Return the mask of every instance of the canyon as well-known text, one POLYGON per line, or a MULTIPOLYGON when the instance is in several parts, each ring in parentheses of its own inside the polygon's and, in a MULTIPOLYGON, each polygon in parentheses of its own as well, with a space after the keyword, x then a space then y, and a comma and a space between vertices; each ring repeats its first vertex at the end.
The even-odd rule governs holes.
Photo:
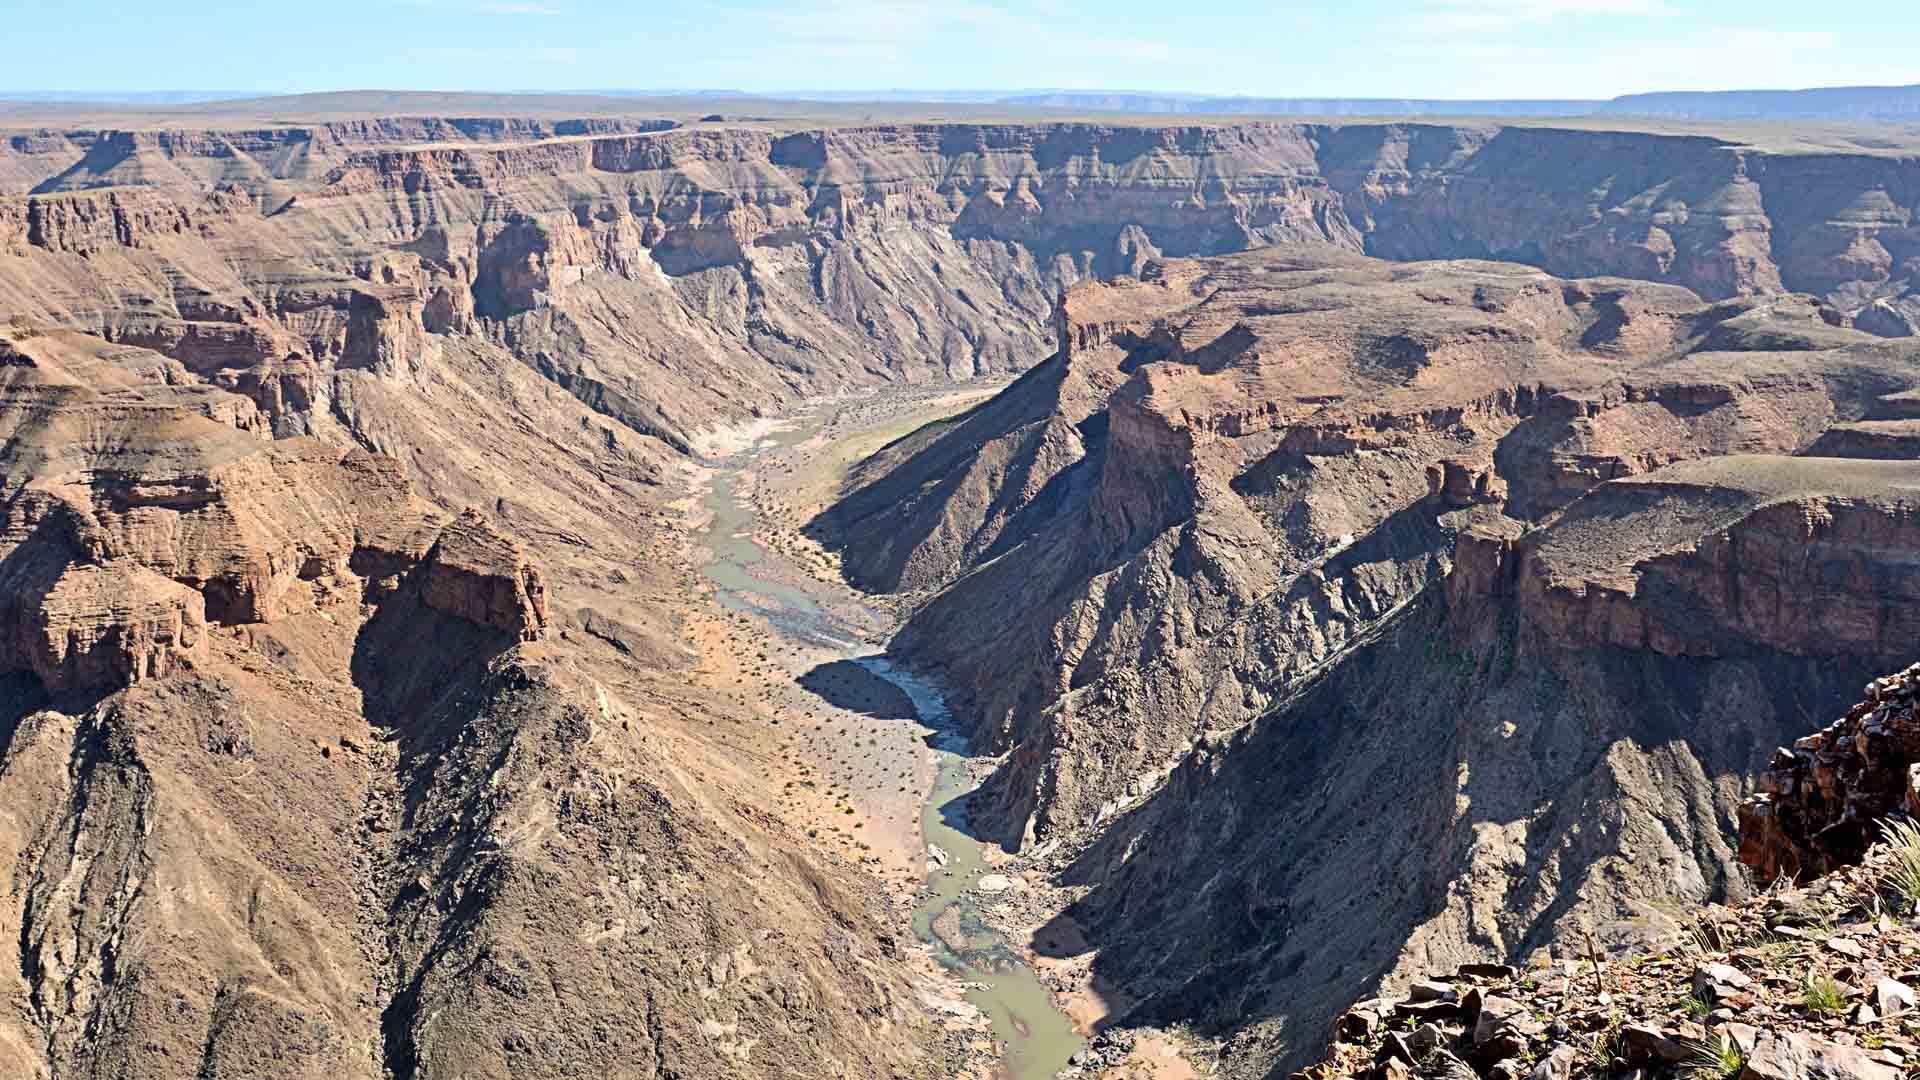
POLYGON ((756 612, 726 614, 702 570, 700 493, 718 464, 804 405, 880 401, 984 380, 993 396, 878 442, 826 497, 752 526, 901 617, 890 659, 936 679, 989 775, 965 817, 1018 883, 991 916, 1061 994, 1102 996, 1104 1030, 1171 1034, 1223 1076, 1283 1076, 1322 1053, 1329 1025, 1354 1001, 1438 967, 1565 949, 1579 927, 1616 946, 1672 929, 1669 905, 1744 896, 1732 822, 1771 753, 1845 710, 1870 678, 1904 667, 1920 615, 1913 510, 1920 485, 1920 168, 1912 146, 1863 134, 1477 122, 807 122, 565 104, 496 114, 267 110, 117 127, 34 118, 0 133, 0 798, 9 939, 0 1063, 25 1077, 921 1076, 991 1067, 938 1006, 940 977, 909 935, 910 898, 859 847, 795 819, 784 793, 813 783, 795 719, 713 672, 767 674, 795 644, 756 612))

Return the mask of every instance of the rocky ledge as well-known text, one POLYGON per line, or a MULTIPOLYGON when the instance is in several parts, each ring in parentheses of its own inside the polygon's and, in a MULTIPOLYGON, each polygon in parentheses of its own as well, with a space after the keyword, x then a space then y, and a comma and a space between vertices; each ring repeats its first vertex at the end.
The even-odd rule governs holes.
POLYGON ((1563 1080, 1577 1076, 1680 1077, 1696 1080, 1896 1080, 1920 1065, 1920 1021, 1914 987, 1920 987, 1920 929, 1895 913, 1910 907, 1912 899, 1889 887, 1893 868, 1920 855, 1915 849, 1880 847, 1866 861, 1815 882, 1731 907, 1705 907, 1662 949, 1630 955, 1591 953, 1541 958, 1525 969, 1492 964, 1466 965, 1447 977, 1415 982, 1406 996, 1361 1001, 1339 1019, 1329 1056, 1294 1079, 1444 1077, 1448 1080, 1563 1080))
POLYGON ((1920 814, 1920 719, 1914 708, 1920 693, 1920 664, 1870 683, 1861 703, 1842 719, 1778 751, 1758 780, 1758 792, 1741 806, 1741 859, 1769 879, 1823 873, 1857 861, 1878 835, 1880 823, 1895 813, 1920 814))
POLYGON ((1559 1080, 1579 1076, 1684 1077, 1691 1080, 1894 1080, 1920 1071, 1920 916, 1920 830, 1881 824, 1916 804, 1913 785, 1920 664, 1868 684, 1863 701, 1838 722, 1777 752, 1756 793, 1741 809, 1741 856, 1771 888, 1748 900, 1650 916, 1641 947, 1606 952, 1590 932, 1566 945, 1536 951, 1524 966, 1469 963, 1443 978, 1413 981, 1404 995, 1361 1001, 1338 1018, 1328 1056, 1294 1080, 1366 1077, 1375 1080, 1445 1077, 1449 1080, 1559 1080))

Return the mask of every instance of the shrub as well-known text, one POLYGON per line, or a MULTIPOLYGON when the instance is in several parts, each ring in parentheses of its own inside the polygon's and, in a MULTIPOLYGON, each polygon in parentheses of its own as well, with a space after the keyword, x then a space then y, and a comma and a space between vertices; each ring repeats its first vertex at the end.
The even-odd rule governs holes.
POLYGON ((1810 972, 1806 977, 1803 986, 1803 1005, 1808 1013, 1815 1016, 1837 1015, 1844 1009, 1844 1002, 1838 985, 1832 977, 1810 972))
POLYGON ((1920 908, 1920 826, 1910 819, 1883 822, 1881 828, 1883 840, 1889 846, 1891 859, 1882 881, 1883 885, 1897 895, 1909 911, 1920 908))
POLYGON ((1690 1056, 1682 1067, 1682 1074, 1690 1080, 1732 1080, 1742 1072, 1746 1063, 1744 1054, 1732 1038, 1723 1032, 1714 1038, 1692 1044, 1690 1056))

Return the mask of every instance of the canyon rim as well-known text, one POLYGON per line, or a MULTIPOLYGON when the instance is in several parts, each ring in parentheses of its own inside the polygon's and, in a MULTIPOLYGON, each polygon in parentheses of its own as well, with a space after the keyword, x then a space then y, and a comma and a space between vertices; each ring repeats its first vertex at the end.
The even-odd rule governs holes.
MULTIPOLYGON (((0 934, 0 1075, 35 1080, 423 1080, 1011 1077, 1888 1079, 1920 1069, 1920 875, 1920 739, 1912 719, 1920 620, 1920 130, 1912 88, 1598 99, 1256 99, 1055 91, 970 96, 340 92, 270 96, 0 95, 0 934)), ((538 18, 548 5, 495 5, 460 18, 538 18)))

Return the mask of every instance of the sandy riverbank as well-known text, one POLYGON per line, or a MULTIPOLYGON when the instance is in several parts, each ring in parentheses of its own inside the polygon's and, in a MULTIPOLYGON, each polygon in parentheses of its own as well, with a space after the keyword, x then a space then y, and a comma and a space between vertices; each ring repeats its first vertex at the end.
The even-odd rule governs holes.
MULTIPOLYGON (((694 680, 747 706, 779 748, 778 771, 768 778, 778 814, 818 847, 872 871, 904 911, 926 877, 924 842, 920 827, 920 804, 933 782, 934 766, 923 728, 902 692, 847 659, 848 649, 778 625, 759 612, 713 606, 685 618, 684 634, 698 657, 694 680)), ((963 388, 900 393, 824 404, 798 433, 792 423, 756 422, 750 430, 715 435, 713 445, 736 452, 761 444, 749 467, 731 474, 732 497, 747 508, 750 522, 728 522, 730 536, 745 531, 753 544, 781 557, 755 561, 747 570, 770 593, 817 608, 838 633, 865 643, 858 651, 877 651, 892 626, 886 611, 854 594, 840 579, 835 558, 800 532, 806 521, 835 498, 848 470, 866 455, 926 423, 961 411, 996 392, 1000 382, 963 388)), ((694 536, 710 523, 709 496, 720 470, 705 468, 690 473, 691 495, 680 504, 694 536)))
MULTIPOLYGON (((736 452, 754 447, 750 460, 690 471, 690 496, 683 504, 692 538, 714 555, 706 570, 719 602, 688 616, 682 626, 695 655, 694 681, 745 708, 770 747, 768 785, 773 812, 822 854, 858 864, 883 885, 893 911, 905 915, 922 899, 929 875, 921 809, 939 768, 911 698, 852 657, 878 651, 894 625, 887 598, 865 598, 846 587, 834 556, 804 534, 804 525, 838 496, 849 470, 868 455, 928 422, 958 413, 993 394, 999 384, 912 392, 827 404, 795 422, 764 423, 714 442, 736 452)), ((1001 913, 1008 943, 1027 958, 1083 1035, 1095 1031, 1111 1006, 1088 983, 1090 957, 1075 949, 1031 949, 1031 919, 1063 902, 1036 872, 1006 866, 1014 876, 1001 913)), ((956 997, 959 989, 929 963, 926 1004, 949 1015, 954 1034, 983 1062, 990 1049, 977 1012, 956 997)), ((1139 1039, 1117 1076, 1173 1080, 1190 1075, 1174 1043, 1154 1034, 1139 1039)), ((1010 861, 996 849, 987 849, 989 863, 1010 861)))

